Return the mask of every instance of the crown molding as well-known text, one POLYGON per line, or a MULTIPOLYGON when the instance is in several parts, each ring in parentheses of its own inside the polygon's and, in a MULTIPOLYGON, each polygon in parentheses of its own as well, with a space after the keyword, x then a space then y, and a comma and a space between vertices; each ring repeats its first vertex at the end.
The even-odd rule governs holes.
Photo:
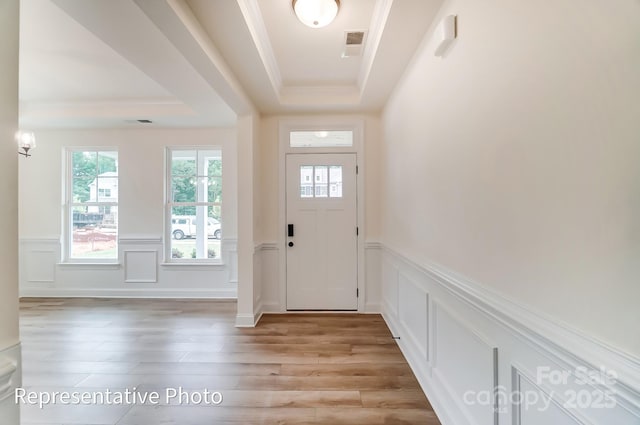
POLYGON ((357 80, 353 85, 333 86, 296 86, 285 84, 281 73, 259 5, 258 0, 237 0, 242 13, 273 89, 281 106, 355 106, 359 105, 375 59, 394 0, 377 0, 374 9, 370 26, 367 30, 367 40, 357 80))
POLYGON ((238 0, 238 4, 263 64, 276 95, 280 98, 283 85, 282 77, 273 48, 271 44, 269 35, 266 28, 259 5, 257 0, 238 0))
POLYGON ((363 54, 363 58, 357 82, 358 87, 361 95, 366 87, 382 38, 393 4, 393 0, 377 0, 374 10, 368 33, 367 40, 363 54))

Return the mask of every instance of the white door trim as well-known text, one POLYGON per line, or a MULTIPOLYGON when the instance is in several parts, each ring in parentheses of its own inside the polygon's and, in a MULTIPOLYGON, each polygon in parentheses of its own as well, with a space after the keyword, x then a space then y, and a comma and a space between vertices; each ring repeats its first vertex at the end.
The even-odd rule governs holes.
POLYGON ((365 284, 365 198, 365 181, 364 177, 366 168, 364 146, 364 119, 360 117, 328 116, 310 116, 285 118, 279 121, 279 154, 278 214, 279 280, 279 312, 286 312, 286 195, 286 153, 355 153, 358 168, 357 183, 357 224, 359 228, 357 257, 358 261, 358 271, 357 284, 359 293, 357 310, 360 314, 365 312, 366 289, 365 284), (289 132, 297 130, 352 130, 354 135, 353 147, 335 148, 290 148, 289 143, 289 132))

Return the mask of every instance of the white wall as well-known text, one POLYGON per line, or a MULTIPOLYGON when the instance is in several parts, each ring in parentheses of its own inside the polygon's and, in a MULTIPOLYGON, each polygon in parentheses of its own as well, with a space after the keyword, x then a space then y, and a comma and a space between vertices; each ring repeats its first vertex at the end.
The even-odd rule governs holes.
POLYGON ((15 132, 18 128, 18 43, 19 1, 13 0, 0 2, 0 196, 2 200, 0 206, 0 268, 1 272, 0 283, 0 416, 7 425, 19 425, 19 408, 13 403, 11 392, 15 387, 20 386, 20 361, 18 319, 18 204, 18 162, 17 147, 13 138, 15 132))
POLYGON ((441 264, 536 310, 633 354, 640 354, 639 310, 640 288, 640 101, 640 3, 635 0, 620 0, 614 5, 596 0, 560 0, 552 6, 525 0, 480 2, 453 0, 446 2, 440 14, 458 14, 459 37, 444 60, 433 56, 434 42, 428 36, 384 112, 383 221, 383 242, 420 263, 431 262, 441 264))
POLYGON ((628 0, 615 2, 560 0, 556 2, 448 0, 444 4, 437 19, 450 14, 458 15, 458 37, 444 58, 434 57, 435 43, 431 29, 383 112, 384 137, 381 152, 381 273, 384 314, 444 424, 491 424, 494 419, 492 406, 466 405, 462 396, 467 390, 492 392, 496 383, 514 391, 553 392, 554 403, 548 410, 508 408, 498 413, 501 424, 640 423, 640 308, 640 101, 640 1, 628 0), (566 372, 582 366, 597 371, 601 365, 618 373, 618 382, 599 388, 618 391, 616 408, 566 408, 566 389, 594 391, 591 386, 578 386, 573 375, 563 387, 534 379, 538 366, 566 372))
POLYGON ((236 131, 232 129, 133 129, 129 130, 60 130, 40 131, 36 133, 38 145, 32 157, 20 163, 21 294, 28 296, 179 296, 235 297, 237 281, 236 259, 237 211, 236 131), (223 148, 223 227, 222 258, 225 266, 163 265, 165 152, 167 146, 195 146, 215 145, 223 148), (66 147, 116 147, 119 155, 119 218, 120 266, 100 266, 60 265, 63 233, 63 195, 64 153, 66 147), (148 280, 151 282, 135 282, 135 280, 148 280))
POLYGON ((236 320, 236 326, 245 327, 253 327, 259 319, 260 313, 256 306, 259 301, 261 278, 259 268, 259 262, 256 258, 255 244, 257 231, 256 226, 259 221, 259 197, 256 186, 259 167, 255 160, 259 152, 258 141, 258 133, 260 125, 260 116, 254 113, 239 117, 238 122, 238 222, 239 226, 238 239, 238 260, 239 264, 238 277, 238 306, 236 320))

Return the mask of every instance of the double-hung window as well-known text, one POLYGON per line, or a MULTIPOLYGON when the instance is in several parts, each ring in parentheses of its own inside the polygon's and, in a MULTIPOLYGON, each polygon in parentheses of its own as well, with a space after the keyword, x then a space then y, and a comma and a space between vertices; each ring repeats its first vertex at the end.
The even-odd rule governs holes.
POLYGON ((220 148, 210 147, 200 147, 196 148, 168 148, 167 161, 166 228, 166 259, 171 262, 216 262, 220 260, 222 231, 221 217, 222 197, 222 153, 220 148))
POLYGON ((66 193, 66 217, 68 225, 67 240, 65 254, 66 260, 83 262, 92 261, 112 261, 118 259, 118 154, 116 150, 80 148, 68 150, 67 155, 68 173, 66 193))

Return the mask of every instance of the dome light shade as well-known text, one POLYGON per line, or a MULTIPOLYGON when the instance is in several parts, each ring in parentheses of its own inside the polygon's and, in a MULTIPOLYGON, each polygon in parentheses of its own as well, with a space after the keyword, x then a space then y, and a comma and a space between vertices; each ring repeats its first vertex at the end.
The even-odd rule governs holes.
POLYGON ((301 22, 306 25, 313 28, 321 28, 331 23, 337 15, 339 7, 339 0, 293 0, 292 4, 296 15, 301 22))

